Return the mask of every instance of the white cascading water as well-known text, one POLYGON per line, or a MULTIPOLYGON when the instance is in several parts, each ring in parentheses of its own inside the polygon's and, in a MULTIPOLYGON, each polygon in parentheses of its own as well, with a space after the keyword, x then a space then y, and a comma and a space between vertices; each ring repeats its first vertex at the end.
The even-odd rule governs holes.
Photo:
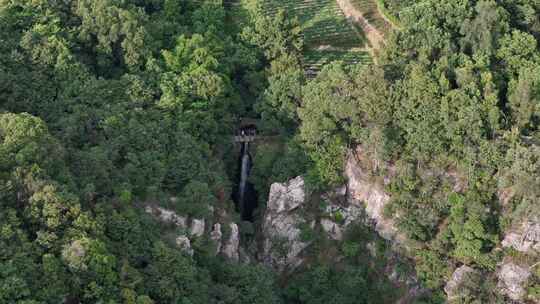
POLYGON ((248 151, 249 143, 244 141, 242 150, 243 154, 242 156, 241 171, 240 181, 239 188, 239 198, 240 196, 239 203, 240 209, 243 213, 244 207, 244 196, 248 178, 250 167, 250 157, 248 151))

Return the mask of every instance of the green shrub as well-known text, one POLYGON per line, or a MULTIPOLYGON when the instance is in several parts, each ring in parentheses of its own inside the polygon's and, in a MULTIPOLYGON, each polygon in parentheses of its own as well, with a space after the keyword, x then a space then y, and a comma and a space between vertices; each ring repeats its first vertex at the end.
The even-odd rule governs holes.
POLYGON ((343 253, 346 257, 351 258, 356 257, 359 253, 360 248, 360 244, 357 243, 352 241, 344 241, 341 248, 343 253))

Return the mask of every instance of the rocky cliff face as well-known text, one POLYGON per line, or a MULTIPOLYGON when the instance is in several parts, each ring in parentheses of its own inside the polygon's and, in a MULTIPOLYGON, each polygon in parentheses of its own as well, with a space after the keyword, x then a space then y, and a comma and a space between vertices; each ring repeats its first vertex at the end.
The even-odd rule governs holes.
POLYGON ((325 211, 318 222, 314 221, 306 223, 306 197, 303 177, 298 177, 284 184, 276 183, 271 186, 263 226, 264 247, 263 260, 270 265, 278 265, 282 268, 288 266, 294 267, 301 263, 299 256, 301 252, 308 244, 300 239, 300 226, 307 224, 312 227, 319 224, 331 239, 339 240, 343 239, 343 232, 353 223, 371 224, 381 237, 394 242, 403 242, 404 238, 395 227, 392 220, 384 218, 383 213, 384 207, 390 199, 389 195, 384 191, 384 185, 373 180, 367 171, 363 169, 354 153, 350 153, 347 159, 345 174, 347 184, 322 195, 321 199, 326 203, 325 211), (277 257, 277 252, 282 252, 287 255, 281 259, 277 257))
POLYGON ((349 201, 354 205, 364 207, 368 218, 372 220, 374 228, 380 236, 388 240, 402 244, 406 239, 404 235, 400 234, 392 219, 386 219, 383 215, 384 208, 391 198, 384 190, 384 185, 390 182, 391 176, 386 176, 383 183, 374 181, 370 175, 368 170, 364 169, 360 157, 362 157, 362 151, 360 148, 356 151, 351 151, 347 158, 345 173, 347 180, 347 187, 349 194, 349 201))
MULTIPOLYGON (((379 182, 374 181, 367 170, 362 167, 368 165, 373 160, 365 159, 361 147, 349 153, 346 164, 345 173, 347 180, 347 190, 350 204, 364 206, 367 217, 371 220, 374 228, 380 236, 403 248, 407 241, 405 235, 401 234, 394 224, 394 220, 384 218, 383 213, 384 208, 391 198, 384 190, 384 185, 389 183, 392 177, 392 167, 386 164, 390 172, 388 176, 383 176, 379 182)), ((500 293, 515 303, 524 303, 528 284, 531 276, 530 265, 519 265, 514 263, 511 258, 505 258, 498 266, 496 273, 498 280, 498 288, 500 293)), ((538 256, 540 252, 540 218, 524 220, 521 224, 507 232, 502 243, 502 247, 510 247, 529 256, 538 256)), ((456 269, 445 287, 449 302, 459 297, 460 287, 466 280, 479 279, 480 273, 472 267, 464 265, 456 269)), ((466 180, 455 172, 447 172, 443 174, 451 179, 454 192, 462 192, 466 190, 467 184, 466 180)), ((501 197, 501 204, 508 203, 509 195, 501 197)))
POLYGON ((525 220, 519 225, 507 231, 501 244, 503 248, 511 248, 529 257, 529 262, 525 261, 520 261, 516 262, 512 257, 507 256, 499 266, 497 272, 498 282, 497 286, 500 292, 511 300, 517 303, 525 303, 527 292, 527 287, 532 274, 531 270, 534 269, 533 264, 530 260, 531 257, 537 257, 536 261, 538 261, 538 257, 540 253, 540 219, 535 218, 525 220))
POLYGON ((299 226, 306 223, 302 213, 305 207, 305 196, 304 181, 302 177, 298 177, 286 183, 274 183, 271 187, 266 211, 264 217, 262 229, 263 233, 263 251, 260 258, 264 263, 281 271, 294 269, 302 263, 301 253, 309 244, 301 240, 301 231, 299 226))
MULTIPOLYGON (((291 272, 307 261, 306 254, 311 243, 304 233, 306 229, 324 234, 338 245, 345 237, 347 230, 351 225, 361 223, 370 227, 381 237, 389 241, 396 247, 404 247, 407 242, 406 238, 396 227, 393 220, 383 217, 383 210, 392 197, 383 188, 392 180, 392 171, 386 176, 375 178, 370 174, 369 159, 363 159, 362 150, 358 149, 348 155, 345 166, 346 184, 318 197, 317 208, 310 206, 310 199, 306 193, 303 177, 297 177, 285 183, 276 183, 271 186, 267 205, 262 222, 261 250, 258 254, 258 260, 280 272, 291 272)), ((241 253, 239 228, 237 223, 190 218, 160 207, 147 206, 146 211, 161 221, 182 228, 185 232, 175 239, 180 250, 192 256, 193 252, 191 245, 195 238, 207 237, 216 244, 215 255, 222 255, 233 261, 243 261, 246 255, 241 253)), ((531 266, 506 257, 497 267, 496 272, 489 274, 498 280, 497 287, 500 293, 513 303, 524 303, 531 275, 531 266)), ((540 252, 540 220, 536 218, 526 220, 507 231, 501 244, 503 248, 511 248, 528 256, 538 256, 540 252)), ((469 280, 481 280, 482 274, 471 265, 464 265, 457 268, 444 288, 449 302, 460 299, 461 286, 469 280)), ((404 303, 413 298, 424 291, 420 286, 414 276, 400 277, 395 272, 396 265, 392 263, 393 258, 389 258, 387 267, 383 271, 389 279, 401 287, 406 286, 409 291, 404 303)), ((454 191, 460 192, 467 186, 455 173, 454 191)), ((365 249, 375 256, 373 244, 366 244, 365 249)), ((336 256, 336 263, 342 258, 336 256)), ((452 173, 447 174, 452 177, 452 173)))
POLYGON ((240 253, 239 249, 240 247, 240 239, 239 228, 236 223, 229 223, 230 233, 230 237, 226 240, 222 241, 223 247, 222 254, 228 258, 234 261, 239 261, 240 253))
MULTIPOLYGON (((338 242, 342 241, 347 230, 352 224, 363 224, 373 228, 380 236, 397 244, 403 238, 394 226, 392 221, 384 218, 383 213, 384 206, 390 199, 389 195, 384 191, 384 185, 376 182, 369 175, 360 165, 352 152, 347 160, 345 173, 348 183, 322 195, 317 201, 322 203, 323 210, 311 207, 309 200, 313 202, 313 198, 308 198, 305 192, 305 184, 301 176, 284 183, 276 183, 271 186, 267 207, 265 211, 262 228, 263 250, 259 257, 262 262, 281 272, 286 271, 291 271, 306 262, 305 252, 310 242, 302 238, 302 230, 307 228, 314 231, 326 233, 327 238, 338 242), (316 216, 312 212, 317 212, 316 216)), ((410 292, 407 296, 409 300, 423 291, 414 276, 404 278, 398 276, 395 270, 394 258, 388 257, 388 266, 384 271, 388 278, 400 286, 407 286, 410 292)), ((369 244, 365 244, 368 249, 369 244)))
POLYGON ((286 183, 274 183, 271 187, 263 224, 263 252, 260 258, 264 263, 280 271, 293 270, 304 262, 302 254, 304 249, 309 246, 309 242, 302 239, 302 226, 314 230, 318 224, 327 234, 330 239, 342 240, 344 232, 349 225, 364 220, 363 208, 346 202, 346 187, 341 187, 332 192, 322 195, 321 199, 327 203, 324 214, 317 221, 310 212, 304 187, 304 181, 302 177, 298 177, 286 183))
POLYGON ((227 223, 230 229, 230 233, 227 239, 223 239, 222 227, 225 223, 215 223, 212 227, 212 229, 208 229, 207 223, 204 219, 190 218, 186 216, 180 215, 171 210, 156 206, 147 205, 144 210, 163 223, 175 225, 184 232, 176 237, 176 243, 179 249, 189 255, 193 255, 194 252, 191 246, 192 241, 196 238, 207 237, 215 243, 216 249, 215 255, 222 255, 233 261, 239 261, 239 247, 240 239, 238 225, 235 223, 227 223))

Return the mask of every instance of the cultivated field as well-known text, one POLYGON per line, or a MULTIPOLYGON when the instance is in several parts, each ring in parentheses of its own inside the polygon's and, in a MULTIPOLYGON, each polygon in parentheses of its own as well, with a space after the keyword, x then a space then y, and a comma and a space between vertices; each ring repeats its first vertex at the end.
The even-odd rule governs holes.
POLYGON ((369 53, 365 51, 349 50, 307 50, 304 55, 304 64, 306 68, 306 72, 310 75, 314 75, 318 73, 324 65, 337 60, 343 61, 346 64, 366 64, 371 62, 371 57, 369 53))
POLYGON ((322 65, 335 60, 340 60, 350 64, 362 63, 366 63, 371 61, 370 55, 364 47, 366 42, 362 30, 358 27, 353 26, 347 19, 343 13, 335 0, 265 0, 265 10, 270 14, 274 14, 280 9, 285 10, 289 15, 297 17, 301 24, 303 30, 306 48, 304 59, 304 65, 307 73, 311 75, 315 74, 321 69, 322 65))

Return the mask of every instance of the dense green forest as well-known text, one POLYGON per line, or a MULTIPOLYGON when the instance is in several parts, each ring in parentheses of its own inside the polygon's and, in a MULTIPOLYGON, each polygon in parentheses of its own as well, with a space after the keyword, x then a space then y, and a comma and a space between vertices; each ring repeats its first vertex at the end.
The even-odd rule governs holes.
MULTIPOLYGON (((397 28, 385 28, 385 44, 374 60, 366 60, 366 50, 356 51, 349 61, 350 50, 334 50, 313 75, 305 71, 313 66, 314 39, 297 13, 273 0, 271 13, 265 0, 224 3, 219 0, 0 0, 0 281, 0 303, 176 303, 180 304, 255 303, 389 303, 394 291, 387 280, 376 275, 384 260, 368 261, 355 248, 357 243, 375 239, 363 227, 349 232, 352 240, 338 249, 344 256, 340 270, 331 261, 317 260, 297 273, 285 276, 257 263, 237 263, 212 255, 212 242, 203 237, 192 244, 196 254, 188 256, 163 234, 168 229, 144 212, 144 204, 150 202, 212 222, 214 209, 223 209, 238 220, 232 199, 238 155, 230 139, 242 117, 258 119, 258 133, 273 137, 278 144, 268 144, 255 156, 251 179, 260 197, 255 222, 241 225, 244 245, 256 248, 256 231, 271 185, 303 174, 312 197, 344 183, 343 170, 347 151, 359 146, 379 165, 371 168, 374 176, 394 175, 386 190, 393 196, 384 216, 396 219, 397 228, 408 238, 407 259, 428 292, 417 303, 445 303, 443 288, 457 266, 468 265, 482 273, 483 280, 471 280, 456 303, 506 303, 497 291, 494 271, 505 256, 537 262, 539 258, 499 246, 506 230, 528 219, 540 219, 540 4, 537 0, 373 1, 397 28)), ((527 286, 527 300, 540 302, 540 269, 535 270, 527 286)), ((325 251, 325 239, 316 239, 312 251, 325 251)), ((355 45, 365 38, 350 35, 355 45)))

